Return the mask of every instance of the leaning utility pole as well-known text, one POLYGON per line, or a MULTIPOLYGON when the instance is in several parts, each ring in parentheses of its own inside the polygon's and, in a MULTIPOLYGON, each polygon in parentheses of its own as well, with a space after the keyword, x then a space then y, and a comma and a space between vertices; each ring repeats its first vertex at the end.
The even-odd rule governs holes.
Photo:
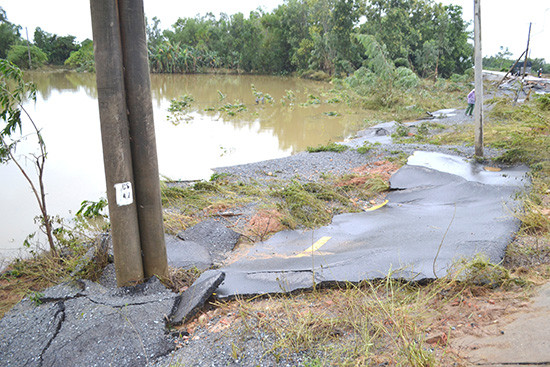
POLYGON ((155 142, 149 74, 145 41, 145 26, 143 10, 143 0, 90 0, 97 84, 103 151, 117 282, 118 286, 130 285, 143 280, 144 276, 158 275, 166 276, 167 266, 160 198, 158 167, 155 142))
POLYGON ((527 73, 526 72, 528 58, 530 42, 530 36, 532 23, 529 24, 529 29, 528 36, 527 45, 525 53, 525 57, 524 62, 522 76, 522 80, 524 79, 527 73))
POLYGON ((475 130, 475 155, 478 157, 483 157, 483 88, 482 61, 481 30, 481 21, 480 0, 474 0, 474 27, 475 67, 475 104, 474 108, 475 130))

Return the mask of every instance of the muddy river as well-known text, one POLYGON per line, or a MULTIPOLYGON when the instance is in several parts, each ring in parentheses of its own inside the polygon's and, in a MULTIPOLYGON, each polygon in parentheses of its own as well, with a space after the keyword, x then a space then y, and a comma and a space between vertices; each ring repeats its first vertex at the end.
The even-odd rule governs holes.
MULTIPOLYGON (((177 180, 210 179, 211 168, 252 162, 286 156, 331 141, 339 141, 355 133, 361 126, 365 115, 359 110, 350 108, 344 103, 338 103, 329 92, 331 84, 285 77, 217 75, 151 75, 157 145, 161 178, 177 180), (185 95, 191 101, 182 115, 175 116, 168 111, 171 100, 185 95)), ((48 207, 51 214, 69 218, 77 211, 82 200, 97 200, 105 195, 105 185, 95 78, 93 74, 65 72, 36 72, 26 74, 38 87, 37 102, 26 103, 27 110, 42 130, 48 153, 45 174, 48 207)), ((26 182, 13 164, 0 165, 0 260, 19 255, 25 237, 39 229, 33 220, 39 213, 37 204, 26 182)), ((36 144, 31 135, 20 145, 16 154, 33 174, 32 164, 25 159, 25 154, 33 154, 36 144)))

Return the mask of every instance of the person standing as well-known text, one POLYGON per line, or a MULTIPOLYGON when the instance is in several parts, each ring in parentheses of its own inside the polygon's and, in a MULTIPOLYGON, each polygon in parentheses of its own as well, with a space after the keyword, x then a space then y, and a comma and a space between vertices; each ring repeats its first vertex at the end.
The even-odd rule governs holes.
POLYGON ((467 96, 467 100, 468 106, 465 112, 466 115, 472 116, 474 108, 475 102, 475 89, 473 89, 467 96))

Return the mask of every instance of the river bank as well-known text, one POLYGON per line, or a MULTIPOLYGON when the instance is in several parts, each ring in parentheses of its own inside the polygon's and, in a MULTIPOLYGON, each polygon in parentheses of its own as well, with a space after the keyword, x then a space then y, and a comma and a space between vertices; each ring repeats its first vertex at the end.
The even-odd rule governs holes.
MULTIPOLYGON (((162 341, 162 353, 143 356, 139 364, 161 366, 192 365, 241 365, 246 366, 354 364, 469 365, 466 351, 453 343, 461 335, 479 335, 497 320, 525 308, 525 300, 532 292, 533 287, 548 280, 550 256, 546 226, 550 219, 538 224, 538 234, 524 229, 535 225, 522 215, 523 227, 505 256, 505 268, 478 258, 463 266, 475 269, 474 276, 461 279, 445 278, 422 284, 403 283, 390 277, 363 283, 285 295, 223 301, 211 299, 182 325, 165 329, 163 318, 153 317, 155 339, 142 339, 146 334, 129 327, 122 333, 139 337, 129 338, 137 356, 157 341, 162 341), (496 282, 479 284, 475 279, 480 274, 496 282), (168 340, 162 336, 168 330, 168 340), (162 356, 174 348, 174 353, 162 356)), ((220 217, 223 223, 233 220, 232 230, 240 230, 236 222, 250 223, 257 213, 278 209, 284 214, 291 194, 307 194, 305 204, 309 218, 323 212, 322 220, 330 220, 333 213, 364 210, 374 206, 387 189, 382 183, 418 149, 473 158, 473 148, 464 135, 472 126, 461 110, 448 110, 437 118, 430 118, 403 124, 387 123, 370 127, 348 141, 322 146, 284 158, 216 169, 212 180, 174 186, 172 191, 165 189, 163 194, 168 219, 168 228, 176 233, 205 219, 220 217), (455 144, 437 145, 433 141, 447 142, 454 138, 455 144), (313 199, 322 201, 320 208, 310 205, 313 199), (352 191, 343 192, 342 186, 353 187, 352 191), (395 142, 376 144, 390 138, 395 142)), ((484 164, 495 169, 512 163, 511 158, 543 157, 540 149, 531 145, 531 134, 515 119, 508 130, 500 131, 501 144, 488 125, 489 143, 503 148, 487 148, 484 164), (510 154, 510 147, 503 146, 513 131, 521 131, 524 145, 510 154)), ((100 288, 100 298, 90 293, 91 283, 65 291, 67 304, 80 307, 86 302, 116 307, 116 314, 104 309, 112 318, 124 310, 108 299, 118 291, 100 288)), ((246 241, 257 241, 280 228, 269 227, 283 217, 272 215, 263 222, 256 216, 256 232, 244 232, 246 241)), ((536 213, 548 207, 546 183, 534 180, 532 190, 541 198, 535 203, 526 197, 528 213, 536 213)), ((521 107, 521 119, 532 128, 537 114, 547 113, 530 104, 531 111, 521 107)), ((508 105, 497 106, 498 130, 507 126, 508 105)), ((295 217, 285 217, 284 225, 306 228, 308 224, 295 217)), ((146 298, 125 303, 129 309, 150 301, 146 292, 137 295, 146 298)), ((33 302, 43 297, 33 292, 21 307, 33 309, 33 302)), ((138 324, 145 319, 127 316, 125 324, 138 324)), ((54 307, 49 310, 55 317, 69 313, 54 307)), ((52 296, 50 291, 46 296, 59 303, 65 296, 52 296)), ((544 161, 531 163, 546 173, 544 161)), ((131 356, 117 349, 123 361, 131 356)), ((183 282, 177 290, 182 291, 190 284, 183 282)), ((67 340, 70 351, 76 345, 67 340)))

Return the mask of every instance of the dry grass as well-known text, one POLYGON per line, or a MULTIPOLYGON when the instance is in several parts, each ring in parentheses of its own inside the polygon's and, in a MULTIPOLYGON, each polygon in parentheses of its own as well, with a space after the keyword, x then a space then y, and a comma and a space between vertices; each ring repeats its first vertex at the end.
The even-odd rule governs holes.
POLYGON ((320 289, 287 295, 275 295, 247 300, 239 299, 224 303, 213 303, 211 307, 180 328, 190 333, 187 339, 193 339, 195 334, 201 332, 201 338, 208 338, 208 334, 230 333, 234 330, 246 330, 235 339, 235 348, 239 349, 239 340, 247 339, 246 333, 254 334, 260 330, 265 334, 271 335, 271 342, 264 345, 265 352, 279 360, 294 355, 306 355, 311 366, 380 366, 466 366, 458 351, 453 348, 453 340, 463 335, 480 335, 504 316, 523 307, 530 290, 525 281, 518 282, 514 276, 495 287, 473 284, 480 270, 479 260, 464 265, 453 275, 425 284, 402 282, 391 277, 359 284, 345 284, 335 288, 320 289), (525 284, 521 288, 517 283, 525 284))
POLYGON ((0 278, 0 318, 17 303, 26 296, 34 292, 38 292, 56 284, 68 278, 69 272, 64 261, 58 257, 52 257, 48 253, 40 256, 36 256, 30 259, 24 260, 17 260, 9 265, 6 272, 0 278))
POLYGON ((160 279, 163 284, 174 292, 179 293, 183 292, 192 285, 195 281, 204 272, 196 268, 185 269, 169 267, 168 276, 160 279))

